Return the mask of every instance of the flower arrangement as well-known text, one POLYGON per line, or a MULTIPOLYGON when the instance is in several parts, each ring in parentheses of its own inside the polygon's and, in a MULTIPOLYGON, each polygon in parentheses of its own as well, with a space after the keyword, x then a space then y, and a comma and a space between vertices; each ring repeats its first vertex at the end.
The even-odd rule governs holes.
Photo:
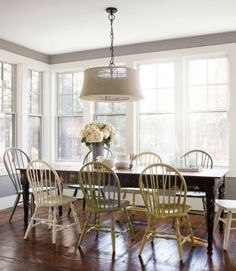
POLYGON ((110 147, 110 143, 114 141, 115 137, 115 130, 113 126, 109 123, 106 123, 95 121, 85 125, 83 129, 81 131, 81 142, 83 142, 88 146, 93 143, 97 143, 102 142, 109 147, 110 147))

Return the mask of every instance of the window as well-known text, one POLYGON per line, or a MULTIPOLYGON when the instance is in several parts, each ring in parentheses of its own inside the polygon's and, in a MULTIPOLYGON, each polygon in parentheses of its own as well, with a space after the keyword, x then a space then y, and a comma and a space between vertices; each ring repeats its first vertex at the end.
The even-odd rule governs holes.
POLYGON ((42 101, 43 89, 42 91, 43 85, 43 79, 42 72, 35 71, 29 70, 29 80, 28 103, 28 151, 31 158, 32 159, 37 159, 42 158, 42 101))
POLYGON ((0 154, 1 152, 0 158, 0 162, 3 162, 3 157, 2 156, 6 148, 11 147, 15 145, 15 119, 14 96, 14 65, 8 63, 0 62, 0 154))
POLYGON ((143 64, 139 66, 140 82, 144 98, 139 104, 138 124, 139 130, 138 135, 139 151, 152 151, 157 153, 161 156, 163 160, 169 160, 174 154, 175 149, 174 145, 175 133, 174 121, 175 115, 174 99, 175 94, 174 83, 174 63, 170 62, 160 62, 162 63, 148 64, 143 64))
POLYGON ((127 107, 126 103, 122 102, 104 103, 106 102, 99 102, 95 104, 95 119, 99 121, 111 123, 115 128, 116 133, 116 137, 115 141, 111 146, 113 151, 119 153, 124 153, 126 150, 126 107, 127 107))
POLYGON ((79 98, 82 87, 83 79, 83 73, 76 72, 72 73, 57 73, 58 99, 58 145, 57 154, 58 160, 65 161, 69 160, 72 161, 82 161, 84 154, 84 147, 81 141, 80 132, 83 127, 83 110, 84 112, 83 104, 79 98))
POLYGON ((228 102, 229 98, 228 61, 226 57, 216 57, 214 58, 191 59, 187 61, 187 84, 186 88, 187 92, 187 113, 188 117, 187 122, 188 129, 187 138, 187 144, 188 150, 195 149, 201 149, 207 151, 212 157, 215 165, 228 165, 228 102))

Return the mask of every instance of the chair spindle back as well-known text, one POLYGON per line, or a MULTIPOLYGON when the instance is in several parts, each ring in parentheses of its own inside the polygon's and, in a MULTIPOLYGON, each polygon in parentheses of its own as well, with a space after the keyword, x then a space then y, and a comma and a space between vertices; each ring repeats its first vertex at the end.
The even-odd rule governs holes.
POLYGON ((148 215, 162 218, 165 217, 172 216, 176 213, 183 213, 186 208, 186 197, 187 189, 185 181, 183 177, 178 170, 166 164, 157 163, 146 167, 141 174, 139 178, 139 185, 144 201, 146 207, 148 215), (180 194, 177 197, 176 192, 180 194))

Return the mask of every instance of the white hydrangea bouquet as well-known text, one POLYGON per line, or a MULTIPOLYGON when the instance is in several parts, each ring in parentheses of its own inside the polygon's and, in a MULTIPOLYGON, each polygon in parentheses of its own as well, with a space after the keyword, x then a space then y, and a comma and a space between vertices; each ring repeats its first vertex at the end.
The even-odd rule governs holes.
POLYGON ((88 148, 91 144, 96 143, 102 142, 109 147, 110 147, 110 143, 114 141, 115 137, 115 130, 113 126, 109 123, 95 121, 85 125, 83 129, 81 131, 81 142, 84 142, 88 148))

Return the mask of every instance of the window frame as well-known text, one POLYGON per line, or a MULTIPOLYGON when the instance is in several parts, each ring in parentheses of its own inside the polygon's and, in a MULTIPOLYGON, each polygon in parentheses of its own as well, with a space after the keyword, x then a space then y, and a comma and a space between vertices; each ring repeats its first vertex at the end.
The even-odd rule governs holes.
MULTIPOLYGON (((223 164, 215 164, 216 166, 225 167, 229 166, 229 149, 230 139, 229 137, 230 133, 229 126, 230 102, 229 104, 230 98, 230 85, 229 62, 229 55, 226 53, 209 53, 207 54, 193 55, 185 57, 183 61, 184 67, 184 79, 183 77, 184 93, 185 97, 184 102, 184 113, 186 117, 184 118, 185 130, 184 129, 185 147, 184 149, 186 153, 190 147, 189 130, 190 114, 206 114, 213 113, 211 114, 220 113, 226 113, 227 129, 226 131, 227 135, 227 144, 226 148, 227 158, 226 164, 222 165, 223 164), (203 60, 216 59, 219 58, 227 58, 227 80, 225 84, 222 83, 208 84, 208 79, 206 85, 200 84, 194 86, 204 86, 208 87, 214 85, 227 85, 227 110, 218 109, 220 110, 209 110, 211 109, 203 110, 190 110, 189 97, 190 93, 189 92, 190 85, 189 80, 189 62, 192 60, 203 60)), ((207 77, 208 78, 208 74, 207 77)))
MULTIPOLYGON (((55 151, 55 161, 60 163, 67 162, 69 161, 65 159, 59 159, 59 135, 60 119, 63 118, 81 118, 83 119, 82 123, 84 122, 85 114, 85 104, 83 107, 83 111, 81 111, 76 114, 67 114, 63 115, 59 113, 60 105, 60 101, 59 96, 60 98, 59 81, 59 75, 62 74, 72 74, 72 90, 74 87, 74 82, 73 77, 75 73, 83 73, 83 71, 79 71, 71 70, 70 71, 66 71, 60 72, 62 71, 58 71, 55 73, 56 81, 56 121, 55 125, 56 131, 56 138, 55 142, 56 146, 55 151)), ((71 159, 70 162, 82 162, 82 159, 80 160, 71 159)))
MULTIPOLYGON (((10 135, 12 139, 12 144, 11 146, 7 146, 7 148, 11 147, 16 146, 17 132, 16 125, 17 127, 17 123, 16 97, 17 93, 16 89, 17 81, 16 75, 17 77, 17 66, 14 64, 7 61, 0 61, 2 68, 0 76, 0 80, 2 81, 2 96, 4 93, 4 89, 6 89, 4 86, 3 81, 4 83, 3 77, 4 79, 4 64, 11 65, 12 67, 11 86, 12 84, 11 93, 12 105, 11 110, 10 112, 6 111, 4 111, 3 104, 3 95, 2 98, 2 111, 0 111, 0 115, 1 113, 3 117, 6 121, 7 116, 11 116, 11 121, 12 121, 11 125, 12 133, 8 135, 10 135)), ((0 164, 3 165, 3 163, 0 164)))
MULTIPOLYGON (((28 121, 30 121, 30 117, 32 119, 39 119, 40 121, 39 141, 38 159, 42 159, 43 155, 43 116, 44 118, 43 112, 44 89, 43 91, 44 82, 43 73, 44 72, 31 69, 29 69, 28 72, 30 83, 28 95, 30 95, 31 92, 32 94, 32 74, 33 72, 37 72, 39 75, 39 113, 30 113, 29 107, 28 109, 28 121)), ((30 146, 28 144, 28 151, 31 155, 30 149, 30 146)), ((31 104, 28 100, 28 107, 31 104)), ((29 124, 28 126, 28 136, 29 134, 29 124)))
MULTIPOLYGON (((144 112, 140 113, 140 107, 138 102, 136 105, 136 128, 137 134, 136 139, 137 141, 136 148, 138 152, 141 152, 140 143, 140 134, 141 130, 140 123, 140 116, 147 115, 153 116, 166 115, 172 115, 174 120, 174 123, 173 128, 176 135, 176 125, 177 117, 176 98, 177 94, 176 77, 176 60, 173 58, 168 58, 166 59, 155 59, 139 62, 137 62, 137 69, 139 70, 141 65, 157 65, 165 63, 171 63, 173 64, 174 72, 174 80, 173 84, 174 96, 174 106, 173 111, 166 111, 166 112, 158 110, 154 112, 144 112)), ((158 89, 162 89, 167 88, 168 90, 168 87, 162 87, 158 88, 158 78, 156 78, 157 82, 157 84, 155 89, 158 93, 158 89)), ((175 150, 176 152, 176 148, 174 148, 174 155, 176 155, 175 150)), ((174 142, 176 145, 176 140, 174 137, 174 142)))

